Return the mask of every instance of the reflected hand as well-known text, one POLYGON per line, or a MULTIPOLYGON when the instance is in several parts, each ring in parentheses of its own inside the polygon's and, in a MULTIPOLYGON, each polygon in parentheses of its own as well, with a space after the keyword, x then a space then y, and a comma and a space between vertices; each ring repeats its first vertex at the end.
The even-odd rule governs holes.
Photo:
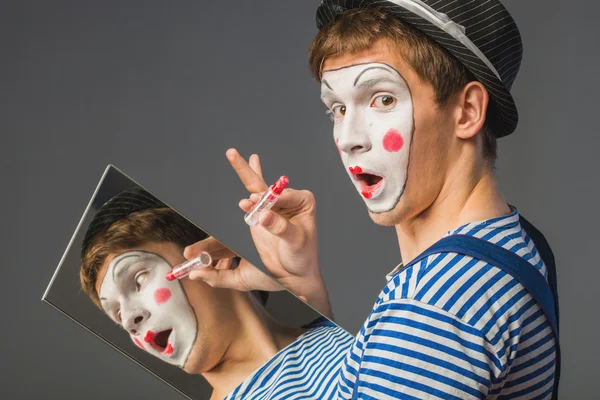
MULTIPOLYGON (((266 268, 276 280, 295 294, 301 297, 327 316, 331 316, 331 311, 325 287, 321 275, 318 257, 316 214, 316 202, 313 194, 306 190, 285 189, 274 207, 260 216, 258 225, 250 228, 251 234, 257 250, 266 268)), ((250 199, 240 200, 239 207, 247 213, 259 200, 268 187, 263 178, 259 157, 255 154, 250 157, 249 163, 234 149, 229 149, 226 155, 231 165, 250 194, 250 199)))
POLYGON ((238 256, 236 254, 213 237, 210 237, 184 248, 184 256, 187 260, 198 256, 204 251, 209 253, 213 261, 213 268, 200 268, 192 271, 187 277, 192 280, 201 280, 214 287, 228 288, 243 291, 261 290, 270 291, 280 291, 284 288, 246 260, 242 258, 237 268, 231 269, 233 258, 238 256))

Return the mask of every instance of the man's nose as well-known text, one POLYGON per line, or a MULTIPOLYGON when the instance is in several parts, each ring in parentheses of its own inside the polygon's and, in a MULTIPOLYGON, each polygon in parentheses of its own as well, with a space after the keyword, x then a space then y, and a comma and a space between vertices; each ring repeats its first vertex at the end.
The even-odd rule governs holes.
POLYGON ((122 323, 125 330, 134 335, 138 333, 142 324, 150 317, 150 313, 146 310, 140 309, 136 309, 122 314, 122 323))
POLYGON ((339 128, 338 145, 340 150, 348 154, 364 152, 369 151, 372 146, 369 133, 369 123, 366 121, 361 119, 360 116, 355 114, 348 110, 341 127, 339 128))

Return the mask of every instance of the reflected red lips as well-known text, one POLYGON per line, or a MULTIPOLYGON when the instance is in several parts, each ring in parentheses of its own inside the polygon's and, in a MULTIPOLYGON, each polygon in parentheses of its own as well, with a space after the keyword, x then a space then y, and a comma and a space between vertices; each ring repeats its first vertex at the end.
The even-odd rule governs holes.
POLYGON ((169 341, 170 336, 172 332, 172 328, 158 332, 154 332, 150 330, 145 334, 144 341, 147 343, 154 349, 166 355, 170 355, 173 353, 174 349, 172 345, 169 341))

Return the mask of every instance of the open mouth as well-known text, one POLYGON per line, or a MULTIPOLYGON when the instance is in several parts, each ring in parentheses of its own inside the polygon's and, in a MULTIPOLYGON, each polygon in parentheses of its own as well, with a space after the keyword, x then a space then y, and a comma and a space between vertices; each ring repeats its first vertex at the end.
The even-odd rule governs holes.
POLYGON ((383 177, 381 176, 364 171, 359 167, 350 167, 349 169, 354 179, 360 184, 361 193, 364 197, 368 199, 372 198, 376 191, 382 186, 383 182, 383 177))
POLYGON ((154 349, 166 355, 171 355, 173 352, 173 348, 169 340, 170 337, 173 330, 172 329, 169 329, 158 332, 148 331, 144 337, 144 341, 150 345, 154 349))

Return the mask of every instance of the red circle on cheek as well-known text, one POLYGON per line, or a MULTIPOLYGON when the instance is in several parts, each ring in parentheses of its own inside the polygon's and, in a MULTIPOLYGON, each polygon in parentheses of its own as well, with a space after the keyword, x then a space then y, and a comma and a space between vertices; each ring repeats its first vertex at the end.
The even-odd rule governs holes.
POLYGON ((154 294, 154 298, 157 304, 159 305, 163 304, 169 300, 172 294, 170 290, 167 288, 161 288, 156 290, 154 294))
POLYGON ((389 152, 398 152, 403 146, 403 139, 399 132, 394 129, 390 129, 385 135, 383 139, 383 145, 385 150, 389 152))

